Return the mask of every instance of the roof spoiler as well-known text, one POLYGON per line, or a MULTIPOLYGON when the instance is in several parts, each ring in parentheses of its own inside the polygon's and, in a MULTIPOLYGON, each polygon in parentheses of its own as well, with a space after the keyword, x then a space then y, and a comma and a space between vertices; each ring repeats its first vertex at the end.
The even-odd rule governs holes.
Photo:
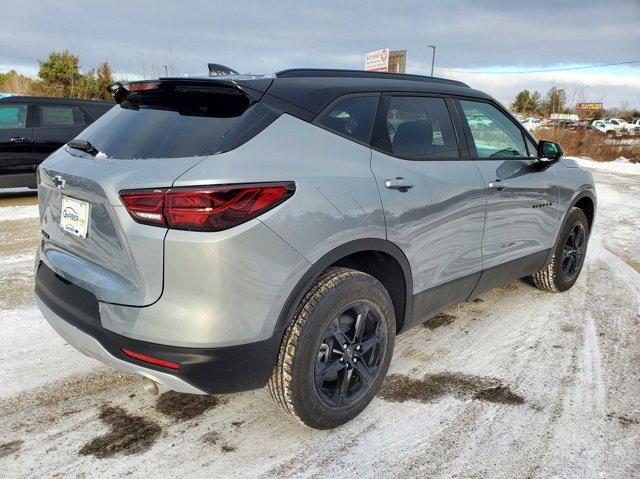
POLYGON ((236 94, 245 96, 249 102, 254 103, 260 100, 273 81, 272 78, 245 79, 226 76, 196 78, 180 77, 175 78, 165 77, 154 80, 150 80, 126 82, 115 82, 108 85, 107 89, 117 103, 130 102, 135 102, 136 98, 144 95, 162 91, 166 92, 190 90, 213 91, 223 94, 236 94))

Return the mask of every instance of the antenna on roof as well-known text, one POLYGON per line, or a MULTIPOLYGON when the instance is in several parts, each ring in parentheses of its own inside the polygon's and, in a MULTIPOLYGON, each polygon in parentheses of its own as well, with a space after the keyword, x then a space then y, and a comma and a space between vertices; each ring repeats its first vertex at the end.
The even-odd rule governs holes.
POLYGON ((220 64, 208 63, 209 75, 210 77, 216 76, 235 75, 239 75, 238 72, 230 68, 220 64))

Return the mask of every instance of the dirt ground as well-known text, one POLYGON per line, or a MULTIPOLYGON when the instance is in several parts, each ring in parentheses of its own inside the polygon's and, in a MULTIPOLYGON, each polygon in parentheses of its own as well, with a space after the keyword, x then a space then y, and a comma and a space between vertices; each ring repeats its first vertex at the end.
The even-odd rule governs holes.
POLYGON ((382 392, 358 419, 334 431, 313 431, 288 420, 275 409, 266 390, 214 397, 189 396, 171 392, 155 398, 144 392, 137 381, 91 360, 64 343, 43 320, 33 303, 33 253, 39 234, 35 196, 18 192, 0 197, 0 470, 3 477, 247 477, 495 477, 626 478, 640 475, 640 174, 594 169, 600 205, 584 269, 576 286, 564 295, 544 293, 518 280, 450 310, 399 337, 390 372, 382 392))

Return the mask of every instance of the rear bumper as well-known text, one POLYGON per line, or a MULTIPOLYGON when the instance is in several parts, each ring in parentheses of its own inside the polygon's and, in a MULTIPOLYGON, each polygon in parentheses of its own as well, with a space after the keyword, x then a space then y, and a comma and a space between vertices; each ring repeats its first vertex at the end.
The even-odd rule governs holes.
POLYGON ((267 382, 277 354, 278 344, 275 338, 260 342, 221 348, 185 348, 163 345, 130 339, 103 328, 100 320, 98 302, 93 294, 58 276, 44 264, 40 263, 37 268, 36 279, 36 302, 49 324, 71 345, 86 355, 127 373, 149 378, 169 389, 184 393, 199 394, 212 394, 242 391, 263 387, 267 382), (125 355, 121 349, 126 349, 148 356, 180 364, 179 371, 137 360, 125 355))

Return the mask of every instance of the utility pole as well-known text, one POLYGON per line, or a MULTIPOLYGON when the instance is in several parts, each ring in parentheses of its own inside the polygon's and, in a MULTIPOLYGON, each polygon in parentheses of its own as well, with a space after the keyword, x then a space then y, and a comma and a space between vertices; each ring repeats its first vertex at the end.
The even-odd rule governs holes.
POLYGON ((427 47, 432 49, 432 54, 431 71, 430 76, 433 77, 434 72, 435 56, 436 50, 436 46, 434 45, 427 45, 429 46, 427 47))

